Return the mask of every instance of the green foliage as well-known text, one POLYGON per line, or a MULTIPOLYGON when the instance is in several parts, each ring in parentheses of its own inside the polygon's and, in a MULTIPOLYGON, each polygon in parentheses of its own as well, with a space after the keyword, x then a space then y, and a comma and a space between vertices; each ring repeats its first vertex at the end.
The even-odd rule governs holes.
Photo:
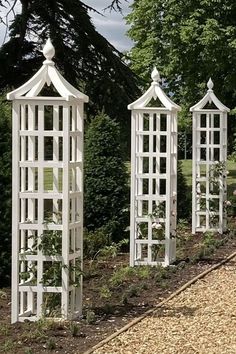
POLYGON ((128 267, 122 267, 116 270, 113 274, 109 281, 111 287, 117 287, 121 285, 122 283, 127 282, 134 276, 141 280, 142 279, 146 279, 149 277, 151 270, 150 272, 150 267, 146 266, 138 267, 132 267, 126 266, 128 267))
POLYGON ((208 257, 214 253, 216 249, 223 245, 226 241, 227 240, 217 238, 215 233, 208 231, 204 233, 202 241, 199 245, 199 247, 196 253, 190 259, 192 263, 196 263, 196 262, 205 258, 208 257))
POLYGON ((110 234, 106 234, 106 229, 104 226, 93 231, 88 231, 86 228, 84 231, 84 237, 83 246, 84 254, 84 258, 93 259, 97 252, 105 246, 109 245, 111 241, 110 240, 110 234))
POLYGON ((86 323, 89 324, 94 324, 96 321, 96 316, 94 311, 90 310, 89 309, 86 313, 86 323))
MULTIPOLYGON (((127 105, 135 99, 139 93, 137 82, 137 78, 123 60, 124 55, 120 52, 101 35, 96 30, 88 13, 89 6, 79 0, 22 0, 18 1, 8 0, 7 8, 13 7, 18 4, 16 14, 12 12, 14 16, 7 36, 8 40, 0 49, 0 89, 10 86, 17 87, 31 77, 34 72, 38 70, 43 60, 41 49, 49 35, 56 49, 55 62, 67 80, 72 84, 88 94, 90 98, 87 113, 88 121, 100 110, 104 109, 107 114, 122 123, 121 127, 126 136, 123 140, 127 145, 130 119, 130 114, 127 109, 127 105), (114 97, 117 102, 114 104, 114 97)), ((4 10, 5 6, 0 3, 0 9, 4 10)))
POLYGON ((80 328, 78 324, 79 323, 77 323, 73 321, 71 321, 69 325, 69 328, 71 333, 73 337, 76 337, 79 333, 80 328))
POLYGON ((8 339, 5 341, 4 342, 2 346, 2 350, 4 353, 8 353, 12 352, 15 348, 15 344, 13 340, 12 339, 8 339))
POLYGON ((12 152, 11 143, 11 116, 10 105, 4 101, 4 97, 0 97, 0 166, 0 193, 1 197, 0 210, 0 277, 0 286, 8 285, 10 281, 11 241, 11 150, 12 152))
POLYGON ((46 349, 50 350, 51 351, 55 349, 56 349, 56 344, 54 339, 53 338, 49 338, 46 343, 46 349))
POLYGON ((107 285, 103 285, 99 290, 100 296, 100 298, 108 299, 111 298, 112 294, 108 286, 107 285))
POLYGON ((52 230, 47 230, 41 235, 41 239, 38 249, 43 252, 43 255, 55 256, 56 255, 61 254, 62 248, 62 236, 61 232, 52 230))
MULTIPOLYGON (((214 83, 214 90, 222 101, 230 108, 235 108, 236 86, 236 71, 228 69, 236 67, 236 4, 234 0, 206 0, 202 1, 190 0, 186 1, 172 0, 139 0, 132 3, 132 11, 126 19, 131 26, 128 34, 135 43, 130 53, 131 66, 135 72, 150 83, 150 73, 156 64, 164 80, 167 93, 172 93, 174 101, 181 104, 183 113, 187 121, 189 107, 202 98, 206 90, 206 82, 210 76, 214 83)), ((231 132, 235 131, 235 119, 231 118, 229 122, 231 132)), ((230 133, 229 140, 229 151, 232 152, 231 146, 234 136, 230 133)))
POLYGON ((191 213, 191 192, 190 188, 187 184, 186 179, 183 173, 182 168, 182 163, 179 159, 177 165, 177 218, 180 219, 185 219, 190 217, 191 213))
POLYGON ((127 210, 128 204, 128 178, 125 165, 122 156, 120 144, 120 137, 118 125, 102 112, 101 114, 94 118, 87 131, 85 142, 85 175, 84 179, 85 183, 85 226, 90 232, 103 227, 107 235, 111 235, 112 240, 116 241, 122 238, 124 230, 127 226, 128 222, 128 214, 127 210))

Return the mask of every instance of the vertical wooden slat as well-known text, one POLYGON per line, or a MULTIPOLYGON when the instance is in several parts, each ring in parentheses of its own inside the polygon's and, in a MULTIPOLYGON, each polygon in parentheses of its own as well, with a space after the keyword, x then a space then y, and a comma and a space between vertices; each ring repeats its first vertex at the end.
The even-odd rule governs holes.
POLYGON ((20 115, 20 106, 18 102, 14 101, 12 111, 12 120, 13 118, 12 127, 12 305, 11 303, 12 311, 11 319, 12 323, 18 322, 19 308, 19 224, 20 216, 19 199, 18 195, 20 186, 20 182, 19 163, 20 158, 19 154, 20 148, 20 142, 19 135, 20 123, 19 119, 20 115))
POLYGON ((135 233, 136 233, 135 227, 136 223, 135 216, 135 192, 136 178, 135 174, 136 168, 136 151, 137 147, 136 143, 137 139, 136 134, 136 124, 137 114, 134 112, 132 112, 131 117, 131 171, 131 179, 130 198, 131 202, 130 207, 130 266, 134 266, 135 252, 135 246, 136 248, 135 241, 136 237, 135 233))
MULTIPOLYGON (((44 161, 44 107, 41 103, 38 107, 38 242, 40 242, 39 237, 43 234, 44 212, 44 201, 43 197, 44 191, 44 170, 42 165, 44 161)), ((37 317, 40 318, 42 314, 43 294, 41 286, 41 283, 43 275, 43 264, 42 255, 43 257, 42 251, 38 249, 37 273, 37 317)))

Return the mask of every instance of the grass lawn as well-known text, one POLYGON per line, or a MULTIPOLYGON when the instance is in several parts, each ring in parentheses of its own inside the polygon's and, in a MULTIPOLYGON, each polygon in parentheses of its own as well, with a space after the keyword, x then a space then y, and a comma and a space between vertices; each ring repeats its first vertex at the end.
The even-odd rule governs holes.
MULTIPOLYGON (((235 190, 236 188, 236 163, 233 161, 227 161, 227 168, 229 173, 227 177, 228 197, 230 198, 232 195, 233 190, 235 190)), ((186 177, 187 183, 190 187, 192 184, 192 160, 181 160, 182 162, 182 168, 184 176, 186 177)))

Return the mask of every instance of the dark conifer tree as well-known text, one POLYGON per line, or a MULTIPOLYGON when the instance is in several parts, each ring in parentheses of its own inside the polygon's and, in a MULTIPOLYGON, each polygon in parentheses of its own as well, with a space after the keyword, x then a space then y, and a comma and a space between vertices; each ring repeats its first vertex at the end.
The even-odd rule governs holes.
MULTIPOLYGON (((96 30, 88 13, 90 7, 78 0, 19 0, 22 6, 20 14, 16 15, 9 29, 9 40, 0 48, 0 89, 10 86, 16 87, 26 81, 39 67, 42 61, 42 54, 39 52, 49 35, 56 49, 56 61, 60 70, 69 82, 78 87, 90 96, 90 103, 88 112, 93 116, 97 111, 102 109, 113 118, 118 118, 126 124, 127 116, 127 104, 131 102, 136 98, 138 93, 136 77, 122 59, 123 55, 102 36, 96 30), (114 98, 116 103, 114 106, 114 98)), ((119 0, 111 1, 113 7, 119 5, 119 0)), ((6 1, 1 1, 2 7, 6 1)), ((12 0, 9 4, 15 4, 12 0)))

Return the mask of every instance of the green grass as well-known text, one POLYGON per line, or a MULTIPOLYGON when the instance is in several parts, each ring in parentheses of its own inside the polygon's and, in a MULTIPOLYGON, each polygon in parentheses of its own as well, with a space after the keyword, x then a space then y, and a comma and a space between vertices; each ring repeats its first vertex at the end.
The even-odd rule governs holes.
MULTIPOLYGON (((236 188, 236 163, 233 161, 227 161, 227 169, 229 173, 227 177, 228 196, 230 197, 232 194, 233 190, 235 190, 236 188)), ((186 178, 187 184, 190 186, 192 186, 192 160, 182 160, 182 167, 183 173, 186 178)))
POLYGON ((192 160, 181 160, 182 162, 182 170, 185 177, 188 185, 191 186, 192 184, 192 160))
MULTIPOLYGON (((53 190, 53 168, 45 168, 44 171, 44 190, 47 191, 53 190)), ((62 170, 60 167, 59 172, 59 191, 62 191, 62 170)))

